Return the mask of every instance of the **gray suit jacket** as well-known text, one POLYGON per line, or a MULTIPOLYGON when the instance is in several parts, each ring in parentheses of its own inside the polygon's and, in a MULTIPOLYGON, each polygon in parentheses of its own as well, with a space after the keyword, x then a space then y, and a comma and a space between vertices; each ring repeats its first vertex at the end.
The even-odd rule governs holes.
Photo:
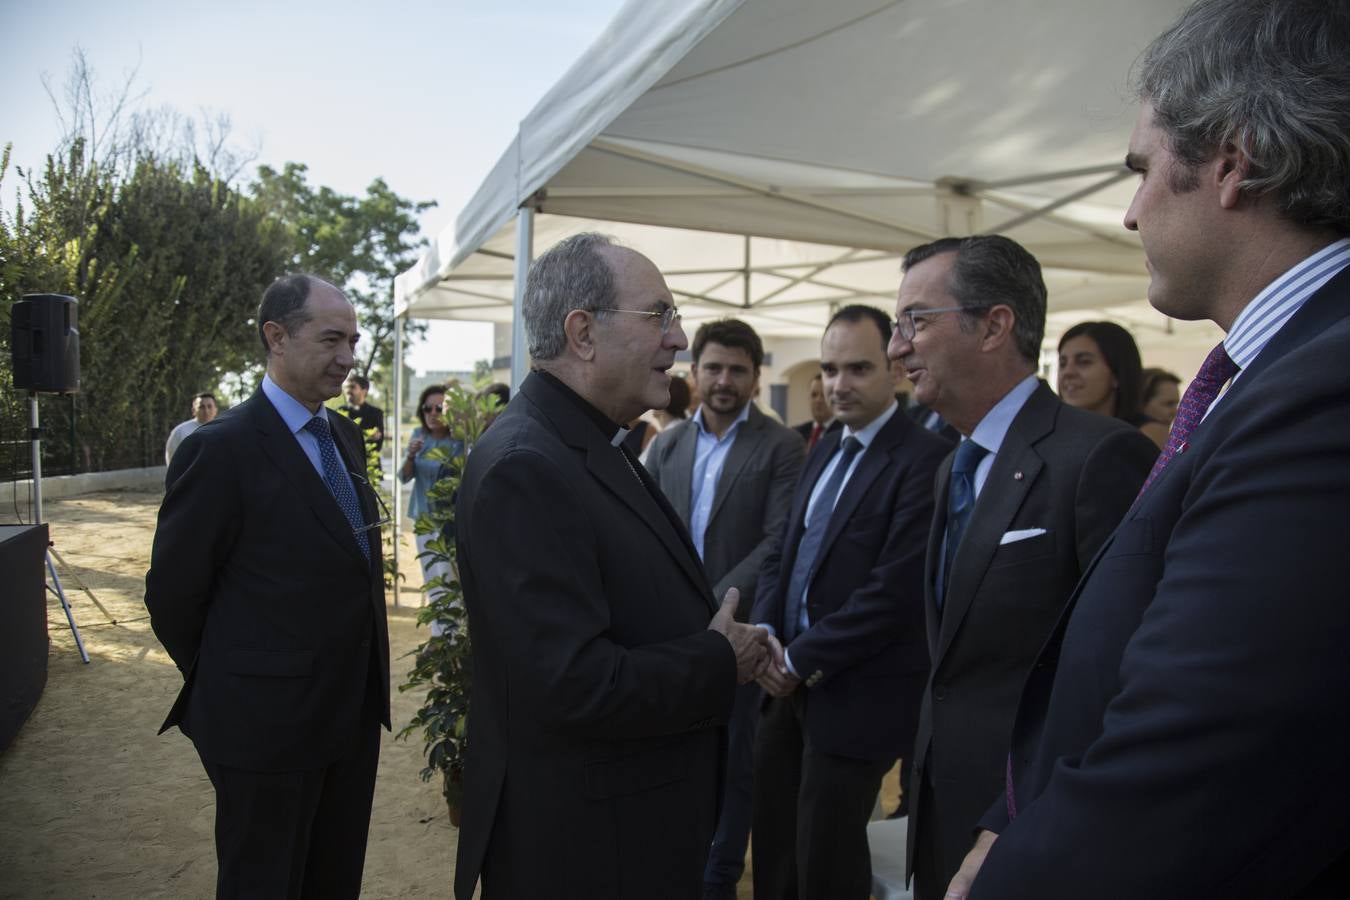
POLYGON ((1157 447, 1139 431, 1118 420, 1065 406, 1043 382, 1018 412, 993 463, 954 561, 943 611, 936 610, 933 585, 946 524, 951 455, 938 470, 936 511, 929 540, 925 585, 925 603, 932 671, 921 709, 916 748, 916 771, 926 775, 933 791, 926 797, 923 777, 912 780, 910 866, 926 865, 930 855, 914 856, 915 835, 930 819, 922 805, 935 803, 940 833, 924 838, 936 840, 945 872, 918 874, 945 886, 970 846, 975 823, 1002 789, 1007 750, 1017 704, 1026 675, 1089 560, 1126 513, 1157 455, 1157 447), (1006 533, 1044 528, 1039 535, 1001 544, 1006 533))
MULTIPOLYGON (((751 403, 748 420, 742 424, 727 455, 717 486, 704 539, 704 566, 718 602, 730 587, 739 588, 738 620, 745 621, 749 614, 761 565, 781 537, 797 479, 804 461, 804 443, 798 433, 769 419, 751 403)), ((646 466, 685 526, 690 526, 692 476, 699 428, 689 419, 662 431, 650 446, 646 466)))

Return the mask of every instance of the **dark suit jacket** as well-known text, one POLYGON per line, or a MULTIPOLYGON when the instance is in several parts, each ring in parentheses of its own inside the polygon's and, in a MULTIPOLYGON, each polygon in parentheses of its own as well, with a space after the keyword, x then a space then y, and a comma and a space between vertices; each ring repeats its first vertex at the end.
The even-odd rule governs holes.
MULTIPOLYGON (((907 416, 923 427, 933 409, 923 404, 916 404, 905 410, 907 416)), ((940 428, 933 432, 953 443, 959 442, 962 437, 961 433, 952 425, 944 420, 940 428)))
MULTIPOLYGON (((854 759, 890 759, 910 753, 917 717, 918 695, 928 663, 922 608, 923 548, 933 509, 932 484, 937 466, 951 445, 914 424, 898 408, 863 454, 834 507, 806 596, 811 626, 790 643, 792 663, 809 691, 805 725, 816 748, 854 759)), ((765 560, 750 621, 769 624, 783 635, 786 591, 802 535, 810 492, 841 441, 842 429, 823 438, 808 458, 795 492, 783 541, 765 560)))
MULTIPOLYGON (((270 401, 261 391, 185 439, 171 461, 146 581, 146 603, 156 635, 186 678, 163 729, 179 724, 205 760, 252 771, 291 771, 320 767, 348 753, 373 714, 389 726, 389 658, 378 528, 364 533, 373 562, 363 558, 350 523, 270 401)), ((338 415, 328 415, 336 445, 350 472, 365 472, 361 436, 352 423, 338 415)), ((353 479, 366 521, 376 522, 375 500, 363 480, 353 479)))
MULTIPOLYGON (((809 442, 811 434, 816 423, 812 420, 808 420, 807 422, 794 426, 792 430, 798 432, 801 436, 803 440, 809 442)), ((825 436, 838 431, 842 427, 842 423, 837 419, 832 418, 822 434, 822 441, 825 436)))
POLYGON ((1350 502, 1350 291, 1350 269, 1315 294, 1272 339, 1140 499, 1094 559, 1026 684, 1012 736, 1016 819, 1009 824, 1007 802, 994 804, 983 823, 1001 833, 975 885, 974 897, 1137 897, 1310 898, 1350 896, 1350 764, 1350 730, 1344 702, 1350 695, 1350 614, 1345 575, 1350 533, 1343 523, 1350 502))
MULTIPOLYGON (((735 587, 741 592, 737 618, 746 621, 753 606, 755 588, 761 566, 781 536, 795 484, 802 468, 805 446, 792 430, 776 423, 750 404, 747 420, 740 425, 723 464, 704 538, 703 565, 713 585, 713 595, 719 602, 728 588, 735 587)), ((683 524, 689 525, 692 475, 699 430, 694 421, 684 420, 662 432, 650 445, 646 465, 683 524)))
POLYGON ((473 691, 455 891, 460 900, 468 900, 481 871, 487 898, 583 897, 697 897, 717 814, 721 748, 736 686, 735 657, 727 640, 706 628, 716 608, 703 571, 684 529, 634 457, 624 458, 566 389, 534 373, 469 455, 457 505, 459 560, 473 640, 473 691))
MULTIPOLYGON (((948 882, 970 847, 977 821, 1002 790, 1008 741, 1020 691, 1028 671, 1088 562, 1128 510, 1157 455, 1157 447, 1144 434, 1118 420, 1065 405, 1041 382, 1016 415, 995 458, 955 558, 942 614, 935 607, 934 584, 947 522, 951 457, 945 460, 938 473, 935 517, 929 538, 925 582, 925 605, 932 674, 924 694, 916 745, 916 770, 927 774, 937 795, 941 833, 927 836, 936 841, 946 870, 937 880, 948 882), (1006 532, 1045 529, 1042 535, 1001 545, 1006 532)), ((909 866, 914 867, 914 838, 925 820, 918 813, 924 803, 934 801, 917 777, 912 785, 909 866)))

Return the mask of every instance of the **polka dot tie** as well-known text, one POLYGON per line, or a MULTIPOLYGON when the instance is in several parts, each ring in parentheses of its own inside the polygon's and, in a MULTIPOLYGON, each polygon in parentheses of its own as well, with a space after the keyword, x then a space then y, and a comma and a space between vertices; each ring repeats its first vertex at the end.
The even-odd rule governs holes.
POLYGON ((325 482, 355 532, 356 542, 368 562, 370 557, 369 542, 362 530, 364 523, 351 483, 344 477, 336 447, 328 422, 323 417, 315 416, 308 421, 304 427, 315 437, 319 447, 325 482))
POLYGON ((1140 491, 1141 496, 1175 456, 1185 451, 1190 435, 1200 423, 1221 389, 1237 372, 1239 367, 1228 355, 1221 342, 1208 355, 1193 380, 1187 388, 1181 401, 1167 441, 1140 491))

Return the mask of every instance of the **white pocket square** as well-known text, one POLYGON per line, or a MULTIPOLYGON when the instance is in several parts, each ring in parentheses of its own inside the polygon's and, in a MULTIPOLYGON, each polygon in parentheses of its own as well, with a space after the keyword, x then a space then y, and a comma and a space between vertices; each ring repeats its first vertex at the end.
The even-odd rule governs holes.
POLYGON ((1042 535, 1046 533, 1046 528, 1027 528, 1029 529, 1012 530, 1005 532, 1000 539, 1000 546, 1022 541, 1042 535))

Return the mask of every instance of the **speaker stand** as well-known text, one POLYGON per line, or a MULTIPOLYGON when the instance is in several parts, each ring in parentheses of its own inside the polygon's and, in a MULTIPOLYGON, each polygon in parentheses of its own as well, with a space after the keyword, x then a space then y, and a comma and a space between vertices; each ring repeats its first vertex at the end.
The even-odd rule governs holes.
MULTIPOLYGON (((32 479, 34 524, 39 525, 43 523, 41 484, 40 434, 38 400, 36 392, 29 392, 30 410, 30 438, 32 458, 32 479)), ((85 664, 90 664, 90 658, 85 647, 71 607, 68 601, 52 560, 54 551, 49 540, 49 546, 46 552, 46 563, 52 584, 48 587, 59 599, 77 646, 80 657, 85 664)), ((103 612, 108 615, 107 611, 85 587, 85 590, 103 612)), ((62 559, 62 564, 69 570, 69 565, 62 559)))

